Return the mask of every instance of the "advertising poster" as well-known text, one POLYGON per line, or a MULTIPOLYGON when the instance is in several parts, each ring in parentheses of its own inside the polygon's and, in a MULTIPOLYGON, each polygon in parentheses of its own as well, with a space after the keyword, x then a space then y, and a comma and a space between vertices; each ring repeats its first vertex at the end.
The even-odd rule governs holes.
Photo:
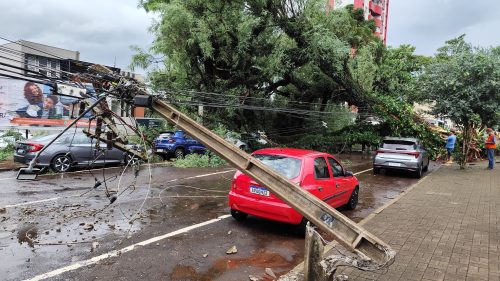
MULTIPOLYGON (((65 127, 78 115, 79 99, 65 96, 54 95, 51 87, 40 83, 28 82, 21 80, 5 78, 0 78, 0 128, 17 126, 38 128, 39 127, 65 127)), ((58 84, 58 93, 70 96, 81 97, 87 90, 67 85, 62 85, 58 84)), ((88 126, 88 120, 81 120, 76 126, 88 126)))

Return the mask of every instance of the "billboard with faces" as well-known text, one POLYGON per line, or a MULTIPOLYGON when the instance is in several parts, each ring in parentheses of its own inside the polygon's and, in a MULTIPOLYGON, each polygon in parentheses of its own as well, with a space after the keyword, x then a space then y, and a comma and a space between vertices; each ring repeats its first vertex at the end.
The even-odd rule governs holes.
MULTIPOLYGON (((78 98, 72 98, 71 96, 79 97, 84 96, 87 90, 73 86, 58 84, 57 91, 60 95, 55 95, 52 87, 41 83, 28 82, 23 80, 4 78, 0 78, 0 128, 23 127, 32 127, 36 128, 43 127, 65 127, 77 116, 79 107, 78 98)), ((88 126, 88 120, 83 120, 76 125, 81 126, 88 126)))

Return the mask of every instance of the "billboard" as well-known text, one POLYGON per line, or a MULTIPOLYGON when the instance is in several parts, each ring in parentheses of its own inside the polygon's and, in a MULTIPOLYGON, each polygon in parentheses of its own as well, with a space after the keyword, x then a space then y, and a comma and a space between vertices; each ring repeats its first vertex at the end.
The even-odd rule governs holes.
MULTIPOLYGON (((87 90, 67 85, 58 84, 58 93, 67 96, 54 95, 53 91, 51 87, 40 83, 28 82, 22 80, 5 78, 0 78, 0 128, 12 127, 16 126, 37 128, 42 127, 65 127, 78 115, 79 105, 78 99, 69 97, 70 96, 80 97, 85 94, 87 90)), ((76 126, 89 126, 88 120, 81 120, 76 126)))

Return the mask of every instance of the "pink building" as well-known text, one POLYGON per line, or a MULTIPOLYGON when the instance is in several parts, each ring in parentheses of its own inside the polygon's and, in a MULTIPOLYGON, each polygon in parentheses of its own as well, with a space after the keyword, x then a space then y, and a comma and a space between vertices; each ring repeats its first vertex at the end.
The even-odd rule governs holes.
POLYGON ((387 31, 389 0, 328 0, 328 5, 333 9, 345 6, 350 4, 354 6, 355 9, 363 9, 364 13, 365 20, 374 20, 376 27, 375 35, 382 39, 385 45, 386 39, 387 31))

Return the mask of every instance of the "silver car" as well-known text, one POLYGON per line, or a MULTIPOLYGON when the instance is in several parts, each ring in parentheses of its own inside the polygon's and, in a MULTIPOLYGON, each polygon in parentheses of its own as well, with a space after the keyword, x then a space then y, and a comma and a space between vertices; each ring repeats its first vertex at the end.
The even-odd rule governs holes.
POLYGON ((382 169, 407 170, 413 172, 417 178, 422 177, 423 173, 428 170, 430 160, 427 152, 423 147, 418 139, 412 138, 386 137, 383 141, 381 147, 378 149, 374 158, 373 166, 373 170, 375 174, 379 173, 381 168, 382 169))
MULTIPOLYGON (((41 154, 36 163, 36 167, 49 167, 56 172, 65 172, 74 167, 101 166, 107 164, 118 164, 123 163, 126 159, 126 154, 118 149, 114 148, 110 150, 106 150, 106 143, 100 142, 101 149, 96 148, 96 141, 91 139, 81 132, 64 134, 41 154)), ((28 165, 38 152, 58 134, 50 135, 17 142, 15 146, 14 161, 28 165)))

